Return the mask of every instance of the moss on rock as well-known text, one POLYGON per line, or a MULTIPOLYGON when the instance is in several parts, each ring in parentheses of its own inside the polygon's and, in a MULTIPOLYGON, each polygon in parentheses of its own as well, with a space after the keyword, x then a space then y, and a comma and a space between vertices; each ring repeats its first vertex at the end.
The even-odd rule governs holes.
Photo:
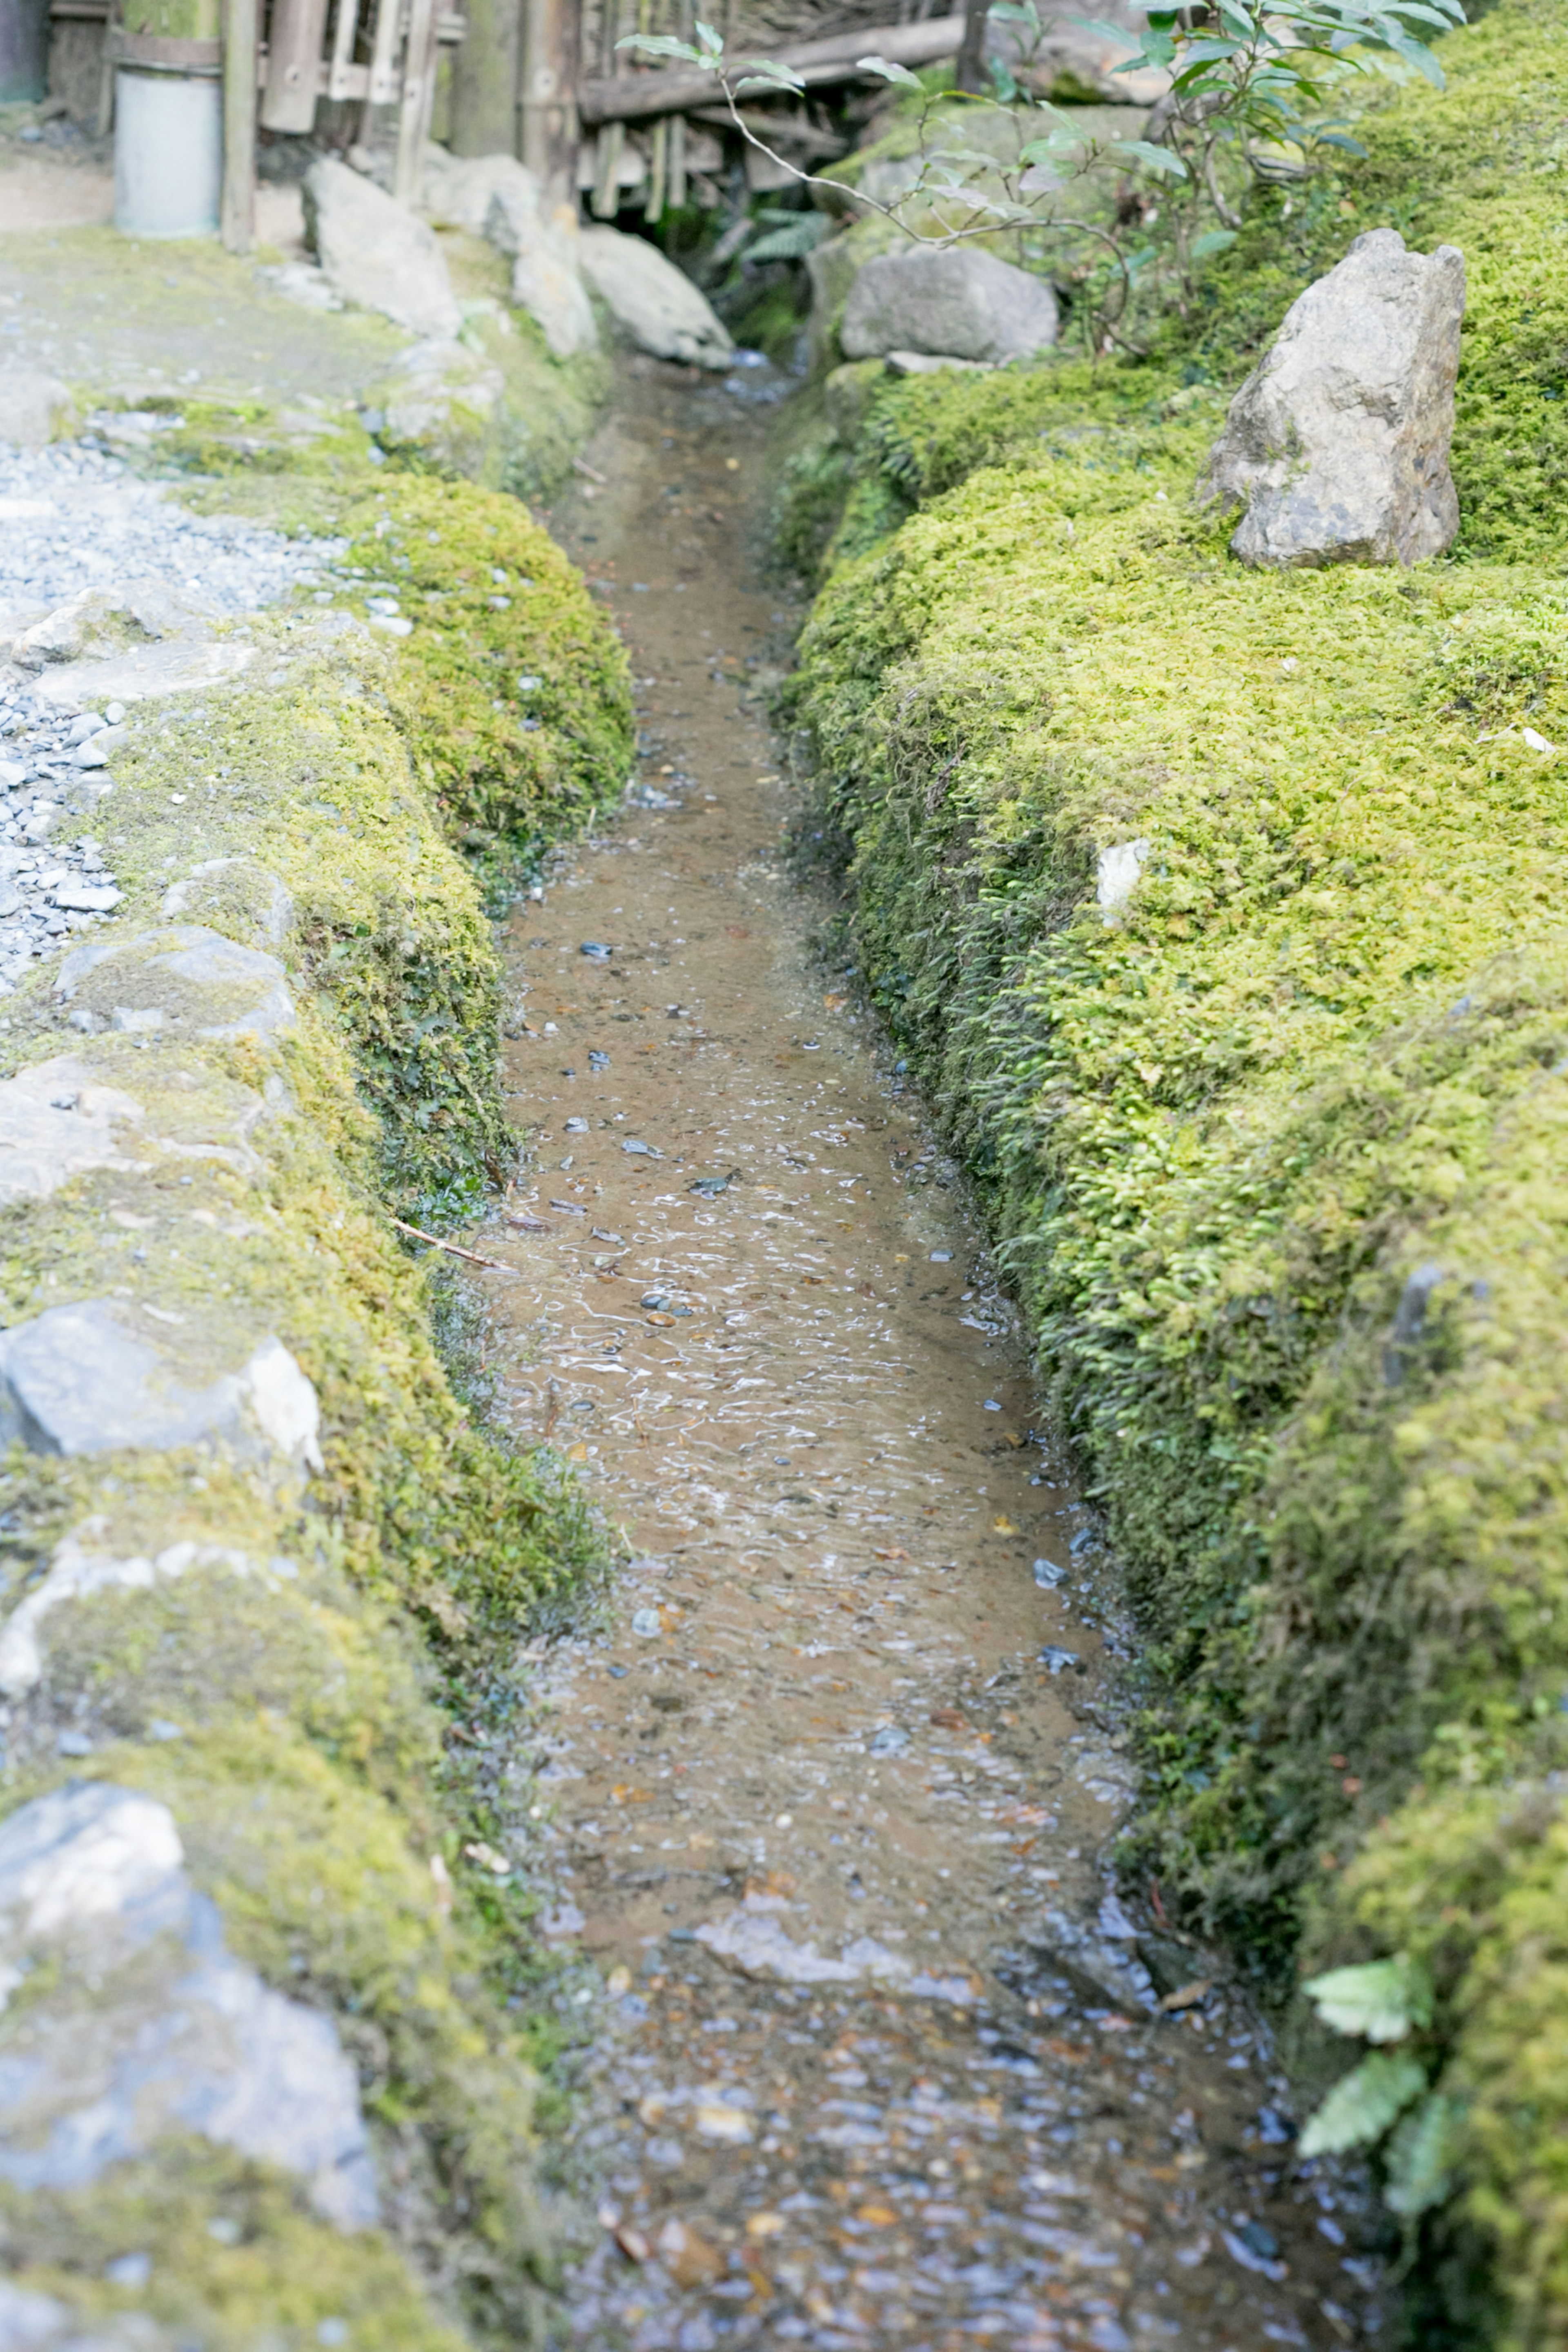
MULTIPOLYGON (((135 712, 94 819, 126 898, 67 979, 47 971, 5 1001, 0 1077, 68 1061, 75 1085, 113 1089, 112 1140, 53 1190, 0 1209, 0 1315, 8 1328, 64 1306, 104 1301, 152 1357, 193 1390, 279 1340, 310 1384, 320 1424, 309 1449, 240 1438, 52 1457, 13 1447, 0 1467, 5 1606, 34 1644, 8 1651, 5 1811, 74 1779, 144 1790, 171 1808, 194 1886, 215 1904, 229 1950, 277 1990, 328 2011, 356 2069, 382 2188, 382 2225, 344 2236, 313 2211, 302 2182, 209 2142, 168 2137, 111 2167, 86 2192, 0 2197, 0 2257, 10 2277, 90 2318, 134 2307, 155 2352, 192 2338, 227 2347, 340 2323, 350 2346, 538 2342, 556 2254, 537 2193, 536 2059, 556 2034, 528 1883, 494 1868, 512 1801, 448 1759, 446 1707, 500 1721, 522 1705, 512 1660, 520 1635, 599 1568, 602 1542, 580 1488, 553 1455, 517 1454, 453 1393, 432 1338, 425 1276, 388 1229, 387 1202, 420 1224, 471 1209, 516 1154, 497 1073, 497 973, 478 881, 457 847, 479 822, 517 865, 615 795, 631 762, 629 697, 622 650, 560 555, 513 500, 469 485, 365 470, 248 478, 249 508, 339 535, 325 553, 359 613, 299 608, 240 625, 250 658, 237 683, 135 712), (403 637, 364 625, 389 589, 418 616, 403 637), (131 2246, 150 2256, 147 2281, 116 2284, 103 2271, 131 2246)), ((98 1998, 67 1960, 42 1959, 0 2023, 0 2041, 26 2033, 28 2005, 98 1998)))
POLYGON ((1145 370, 1054 367, 883 388, 862 417, 850 471, 896 491, 908 520, 832 568, 806 633, 794 695, 850 864, 858 962, 973 1170, 1037 1335, 1042 1370, 1124 1555, 1148 1643, 1142 1711, 1147 1807, 1128 1854, 1285 1987, 1292 1962, 1419 1953, 1441 1991, 1426 2063, 1457 2118, 1453 2184, 1415 2228, 1465 2340, 1534 2347, 1559 2341, 1568 2315, 1562 2070, 1549 2062, 1568 2014, 1552 1907, 1563 1899, 1558 1805, 1568 1646, 1563 1564, 1568 1238, 1556 1180, 1568 1030, 1568 842, 1565 539, 1537 316, 1552 326, 1565 278, 1542 247, 1567 89, 1555 10, 1509 0, 1442 47, 1448 91, 1402 90, 1363 121, 1369 158, 1300 243, 1270 194, 1200 319, 1145 370), (1389 217, 1423 243, 1451 236, 1472 262, 1455 460, 1465 524, 1455 560, 1413 572, 1244 572, 1187 501, 1225 395, 1202 377, 1217 353, 1232 377, 1299 286, 1354 233, 1389 217), (1093 898, 1099 854, 1135 842, 1143 867, 1132 897, 1108 918, 1093 898), (1495 137, 1511 85, 1524 91, 1505 178, 1495 137))

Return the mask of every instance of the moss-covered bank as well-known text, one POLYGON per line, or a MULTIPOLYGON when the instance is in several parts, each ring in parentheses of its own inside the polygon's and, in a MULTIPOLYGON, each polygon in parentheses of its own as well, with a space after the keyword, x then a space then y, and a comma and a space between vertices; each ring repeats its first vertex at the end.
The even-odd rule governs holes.
MULTIPOLYGON (((1266 194, 1197 317, 1148 366, 832 388, 850 427, 797 467, 831 571, 805 637, 794 703, 847 857, 858 955, 885 1014, 964 1146, 1039 1337, 1040 1364, 1122 1550, 1150 1645, 1142 1713, 1148 1804, 1128 1869, 1239 1942, 1277 1986, 1291 1969, 1401 1954, 1432 1979, 1431 2016, 1406 2038, 1435 2095, 1385 2150, 1392 2202, 1425 2253, 1410 2273, 1418 2340, 1545 2347, 1568 2328, 1567 1900, 1560 1802, 1568 1688, 1563 1358, 1568 1257, 1560 1166, 1568 1008, 1568 630, 1563 403, 1568 235, 1561 174, 1568 102, 1560 11, 1508 0, 1442 46, 1448 90, 1404 89, 1361 122, 1369 158, 1293 204, 1266 194), (1188 501, 1228 386, 1303 279, 1379 221, 1465 248, 1470 275, 1455 465, 1465 523, 1454 559, 1412 572, 1243 573, 1188 501), (1117 920, 1093 903, 1096 854, 1131 840, 1149 845, 1140 883, 1117 920)), ((1301 2038, 1305 2097, 1361 2053, 1301 2038)))
MULTIPOLYGON (((114 921, 6 1001, 0 1033, 0 1309, 8 1346, 61 1308, 108 1317, 144 1363, 131 1390, 242 1401, 204 1436, 171 1428, 136 1442, 13 1445, 0 1471, 6 1821, 50 1791, 106 1782, 167 1807, 193 1887, 214 1904, 227 1954, 292 2003, 327 2013, 351 2063, 378 2182, 380 2221, 345 2232, 319 2210, 308 2180, 247 2145, 244 2124, 158 2136, 79 2182, 18 2156, 14 2112, 0 2161, 0 2272, 86 2321, 134 2309, 150 2347, 329 2342, 374 2348, 538 2340, 556 2249, 537 2187, 535 2054, 555 2032, 528 1921, 535 1899, 501 1849, 526 1789, 462 1765, 519 1703, 513 1653, 530 1622, 596 1568, 601 1539, 562 1466, 504 1448, 455 1400, 431 1340, 424 1279, 386 1223, 387 1198, 415 1223, 465 1209, 517 1149, 497 1081, 497 968, 476 881, 450 839, 474 824, 526 854, 616 795, 629 765, 624 659, 566 562, 513 501, 466 486, 365 473, 336 489, 322 590, 239 629, 251 658, 237 682, 136 713, 92 823, 127 896, 114 921), (279 1343, 308 1386, 269 1412, 248 1370, 279 1343), (342 604, 385 621, 395 600, 414 618, 408 634, 376 633, 342 604)), ((10 1920, 25 1946, 0 2031, 13 2062, 43 2044, 91 2050, 137 2015, 155 2047, 193 1960, 167 1937, 119 1961, 10 1920)))

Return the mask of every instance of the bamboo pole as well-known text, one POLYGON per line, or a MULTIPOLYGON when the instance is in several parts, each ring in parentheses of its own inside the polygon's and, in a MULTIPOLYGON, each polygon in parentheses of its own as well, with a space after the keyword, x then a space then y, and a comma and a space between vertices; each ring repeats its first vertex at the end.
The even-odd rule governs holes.
MULTIPOLYGON (((857 59, 873 54, 915 68, 956 54, 963 36, 964 16, 952 15, 904 26, 883 26, 756 55, 768 55, 795 70, 808 86, 826 86, 857 79, 857 59)), ((716 85, 712 75, 683 67, 672 69, 652 68, 617 77, 601 76, 584 82, 578 96, 580 117, 585 125, 650 120, 714 103, 716 85)))
POLYGON ((222 242, 229 252, 247 255, 254 246, 257 83, 257 0, 225 0, 223 25, 223 173, 220 221, 222 242))
POLYGON ((580 77, 581 0, 525 0, 521 117, 521 159, 541 182, 547 215, 565 205, 577 211, 580 132, 577 96, 580 77))

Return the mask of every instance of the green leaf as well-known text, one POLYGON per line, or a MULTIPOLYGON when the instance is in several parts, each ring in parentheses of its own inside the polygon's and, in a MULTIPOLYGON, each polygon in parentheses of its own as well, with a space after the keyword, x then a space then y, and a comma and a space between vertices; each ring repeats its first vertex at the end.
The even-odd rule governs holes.
POLYGON ((1373 2053, 1334 2086, 1301 2133, 1297 2148, 1302 2158, 1339 2152, 1375 2142, 1427 2088, 1426 2073, 1418 2061, 1408 2053, 1381 2051, 1373 2053))
POLYGON ((1218 229, 1204 233, 1194 241, 1190 250, 1193 258, 1199 259, 1225 249, 1236 242, 1238 232, 1228 229, 1218 229))
POLYGON ((724 44, 722 36, 711 26, 701 20, 696 20, 695 28, 701 49, 708 56, 717 58, 723 55, 724 44))
POLYGON ((1134 157, 1156 173, 1183 180, 1188 176, 1186 165, 1175 151, 1161 144, 1142 140, 1114 142, 1115 152, 1134 157))
POLYGON ((618 50, 636 50, 647 55, 671 57, 693 63, 704 62, 696 50, 688 44, 672 37, 632 34, 618 39, 615 46, 618 50))
POLYGON ((1024 5, 1016 5, 1016 0, 992 0, 987 11, 988 18, 999 22, 1016 22, 1025 24, 1037 37, 1040 30, 1039 16, 1032 0, 1024 0, 1024 5))
POLYGON ((1358 2035, 1375 2043, 1389 2043, 1404 2038, 1413 2025, 1427 2026, 1432 2017, 1432 1988, 1424 1969, 1402 1954, 1388 1959, 1333 1970, 1306 1982, 1304 1988, 1323 2021, 1343 2033, 1358 2035))
POLYGON ((1126 27, 1114 26, 1103 20, 1073 17, 1070 22, 1120 47, 1128 45, 1133 37, 1126 27))
POLYGON ((875 75, 892 83, 899 83, 917 89, 923 88, 916 75, 904 67, 876 55, 873 55, 856 60, 856 70, 875 75))
POLYGON ((834 224, 824 215, 813 213, 790 215, 784 224, 761 237, 747 249, 747 258, 752 261, 800 259, 810 254, 831 230, 834 224))
POLYGON ((749 90, 784 90, 797 94, 804 90, 806 84, 796 72, 771 60, 755 59, 746 61, 737 68, 745 77, 737 85, 737 94, 749 90))
POLYGON ((1452 2189, 1457 2165, 1459 2123, 1462 2111, 1458 2101, 1434 2093, 1405 2115, 1393 2132, 1386 2153, 1387 2171, 1384 2200, 1391 2210, 1409 2219, 1442 2204, 1452 2189))

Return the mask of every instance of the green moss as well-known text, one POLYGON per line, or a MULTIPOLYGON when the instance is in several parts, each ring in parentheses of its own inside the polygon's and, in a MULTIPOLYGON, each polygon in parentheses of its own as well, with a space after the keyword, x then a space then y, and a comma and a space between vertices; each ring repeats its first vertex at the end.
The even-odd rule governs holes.
POLYGON ((10 2284, 107 2322, 118 2312, 144 2312, 183 2341, 193 2336, 216 2352, 248 2352, 259 2341, 314 2342, 322 2321, 343 2322, 350 2352, 459 2352, 466 2333, 441 2318, 412 2285, 406 2264, 379 2231, 346 2235, 311 2215, 297 2188, 268 2170, 193 2141, 162 2149, 157 2160, 119 2165, 89 2190, 23 2195, 0 2188, 0 2254, 10 2284), (145 2287, 117 2287, 102 2278, 108 2266, 129 2252, 146 2252, 152 2267, 145 2287))
POLYGON ((344 517, 352 561, 379 571, 424 612, 397 658, 391 706, 410 743, 416 771, 452 828, 497 837, 515 854, 586 829, 618 802, 632 770, 635 741, 629 668, 623 649, 576 571, 517 501, 486 495, 465 484, 404 478, 344 517))
POLYGON ((1562 2337, 1568 2262, 1557 2056, 1568 1998, 1552 1915, 1563 1890, 1557 1813, 1568 1655, 1562 1335, 1568 1308, 1568 1239, 1560 1189, 1568 1041, 1568 793, 1563 756, 1529 748, 1520 727, 1568 741, 1568 608, 1554 408, 1542 373, 1566 275, 1545 235, 1567 89, 1555 11, 1513 0, 1444 46, 1449 91, 1402 90, 1367 116, 1353 213, 1310 199, 1305 224, 1268 196, 1200 317, 1145 369, 1068 365, 880 390, 857 429, 856 484, 888 483, 916 512, 829 573, 792 689, 850 864, 856 961, 968 1161, 1039 1340, 1041 1371, 1121 1549, 1147 1642, 1141 1704, 1146 1806, 1127 1856, 1281 1989, 1303 1938, 1316 1962, 1406 1948, 1430 1959, 1443 1993, 1429 2064, 1463 2120, 1458 2190, 1414 2228, 1448 2312, 1424 2340, 1540 2347, 1562 2337), (1217 353, 1232 377, 1295 290, 1355 232, 1392 215, 1425 245, 1452 236, 1471 264, 1455 465, 1465 525, 1454 560, 1414 572, 1246 572, 1186 503, 1225 394, 1201 379, 1217 353), (1115 921, 1092 904, 1097 852, 1147 842, 1140 886, 1115 921), (1511 88, 1522 91, 1502 173, 1495 138, 1511 88))

